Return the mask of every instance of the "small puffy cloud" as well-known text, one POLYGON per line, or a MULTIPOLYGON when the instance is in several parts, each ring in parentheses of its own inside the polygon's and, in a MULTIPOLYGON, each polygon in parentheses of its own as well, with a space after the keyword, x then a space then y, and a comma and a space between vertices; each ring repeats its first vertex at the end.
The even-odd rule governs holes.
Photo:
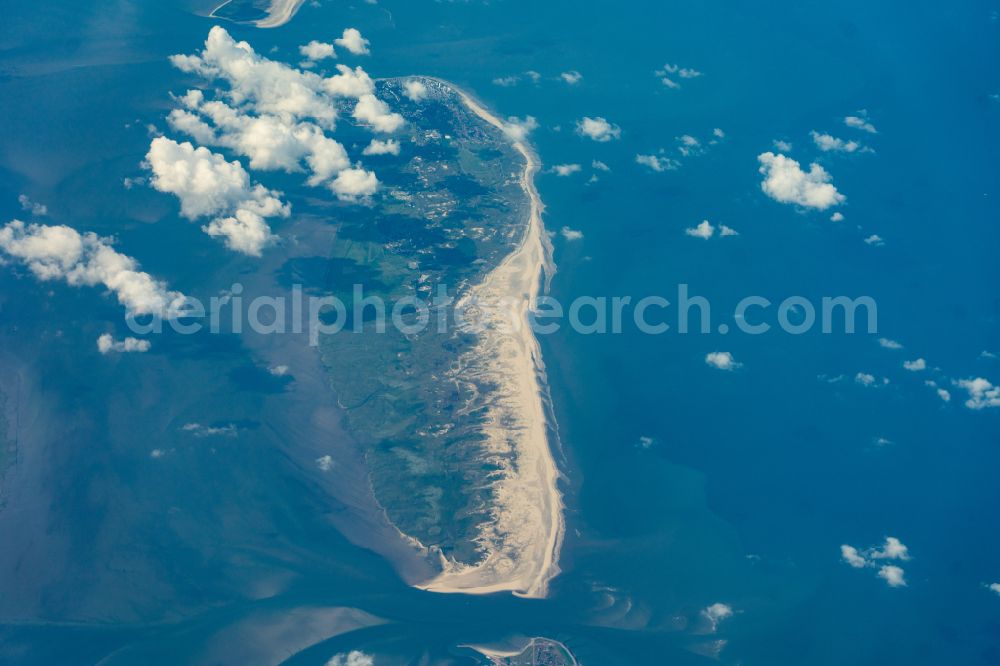
POLYGON ((803 171, 797 161, 780 154, 766 152, 757 156, 760 163, 759 171, 765 178, 761 185, 762 191, 768 196, 778 202, 795 204, 803 207, 821 210, 843 203, 846 199, 830 181, 831 177, 820 165, 813 163, 808 172, 803 171))
POLYGON ((335 40, 336 45, 340 46, 355 55, 366 55, 370 53, 369 46, 369 41, 363 37, 359 30, 352 28, 348 28, 343 31, 342 37, 335 40))
POLYGON ((375 662, 373 657, 365 654, 359 651, 352 651, 348 653, 336 655, 326 662, 326 666, 374 666, 375 662))
POLYGON ((647 167, 656 172, 662 172, 677 169, 679 165, 677 161, 663 155, 643 154, 637 154, 635 158, 636 163, 647 167))
POLYGON ((263 249, 275 242, 276 238, 262 216, 252 210, 240 208, 230 216, 215 218, 202 228, 209 236, 222 239, 229 249, 250 256, 261 256, 263 249))
POLYGON ((861 144, 852 140, 847 141, 834 137, 829 134, 822 134, 814 130, 811 134, 814 143, 822 152, 839 152, 852 153, 862 149, 861 144))
POLYGON ((864 239, 865 243, 871 246, 877 247, 881 247, 885 245, 885 241, 882 237, 877 234, 872 234, 864 239))
POLYGON ((284 376, 288 374, 289 370, 289 366, 285 365, 279 365, 268 368, 269 373, 274 376, 284 376))
POLYGON ((534 83, 538 84, 537 83, 541 80, 542 76, 539 72, 532 70, 528 70, 523 73, 534 83))
POLYGON ((883 546, 879 549, 870 551, 870 557, 877 559, 896 559, 906 561, 910 559, 908 547, 897 538, 892 536, 886 538, 883 546))
MULTIPOLYGON (((685 229, 685 234, 690 236, 707 240, 713 237, 716 232, 716 228, 708 220, 704 220, 695 227, 685 229)), ((735 236, 739 235, 737 231, 725 225, 721 225, 718 229, 719 235, 721 237, 735 236)))
POLYGON ((412 79, 405 82, 404 87, 404 95, 416 104, 422 101, 427 97, 428 89, 424 83, 416 79, 412 79))
POLYGON ((495 85, 502 87, 512 87, 518 84, 520 78, 515 75, 510 75, 512 76, 498 77, 493 79, 492 82, 495 85))
POLYGON ((610 172, 611 168, 607 164, 602 161, 594 159, 591 165, 593 169, 597 171, 610 172))
POLYGON ((704 153, 704 149, 701 145, 700 141, 695 137, 690 135, 683 135, 675 138, 679 144, 677 149, 680 154, 685 157, 700 155, 704 153))
POLYGON ((388 105, 373 94, 365 94, 360 97, 354 110, 353 117, 363 123, 368 125, 375 131, 385 133, 393 133, 404 125, 405 121, 401 115, 390 111, 388 105))
POLYGON ((862 372, 858 372, 855 377, 855 382, 864 386, 873 386, 876 382, 876 378, 871 374, 862 372))
POLYGON ((102 334, 97 341, 97 345, 98 349, 101 354, 116 353, 146 353, 151 347, 151 343, 147 340, 142 340, 131 337, 127 337, 123 340, 117 341, 109 334, 102 334))
POLYGON ((572 71, 562 72, 560 75, 563 81, 570 85, 576 85, 581 81, 583 77, 581 73, 577 71, 573 70, 572 71))
POLYGON ((936 392, 938 396, 942 401, 947 403, 951 401, 951 393, 947 390, 943 388, 937 388, 936 392))
POLYGON ((720 623, 724 620, 732 617, 734 613, 732 607, 723 603, 714 603, 701 611, 701 616, 709 622, 709 630, 712 634, 717 630, 720 623))
POLYGON ((879 339, 879 345, 884 348, 894 350, 899 350, 903 349, 903 345, 897 341, 883 337, 879 339))
POLYGON ((720 370, 729 371, 739 368, 742 365, 736 361, 730 352, 717 352, 708 353, 705 358, 705 363, 710 366, 720 370))
POLYGON ((709 221, 704 220, 695 227, 686 229, 685 233, 690 236, 705 239, 709 239, 715 234, 715 228, 709 221))
POLYGON ((1000 583, 994 583, 987 586, 990 590, 998 595, 1000 595, 1000 583))
POLYGON ((891 587, 904 587, 907 585, 905 580, 903 568, 893 565, 884 565, 879 570, 877 575, 884 580, 891 587))
POLYGON ((214 437, 220 436, 229 437, 235 437, 239 434, 234 424, 229 424, 217 426, 209 426, 195 422, 184 424, 181 430, 199 438, 214 437))
POLYGON ((989 408, 1000 407, 1000 387, 994 386, 991 382, 984 378, 980 378, 958 380, 955 385, 967 391, 969 397, 965 404, 969 409, 978 410, 989 408))
POLYGON ((831 221, 835 222, 839 222, 844 221, 845 217, 840 211, 833 213, 830 218, 831 221))
POLYGON ((677 65, 669 64, 665 64, 663 71, 664 74, 675 74, 684 79, 690 79, 702 76, 702 72, 691 68, 681 67, 677 65))
POLYGON ((369 145, 363 151, 363 155, 399 155, 401 147, 399 142, 395 140, 389 140, 383 141, 374 138, 369 145))
POLYGON ((576 123, 576 130, 579 135, 586 137, 598 142, 606 142, 620 138, 621 132, 620 127, 609 122, 604 117, 589 118, 591 117, 584 117, 576 123))
POLYGON ((867 562, 865 558, 861 556, 859 552, 855 547, 845 544, 841 546, 841 553, 842 559, 852 567, 855 568, 863 568, 867 566, 867 562))
POLYGON ((372 94, 375 88, 374 82, 366 72, 359 66, 352 69, 344 65, 337 65, 338 74, 322 80, 322 90, 327 94, 335 98, 349 98, 358 99, 367 94, 372 94))
POLYGON ((504 133, 514 142, 521 142, 525 141, 530 133, 539 127, 537 120, 532 116, 528 115, 523 120, 515 116, 509 116, 503 126, 504 133))
POLYGON ((325 43, 314 40, 307 44, 299 46, 299 51, 301 55, 311 61, 318 61, 323 59, 336 58, 336 53, 333 44, 325 43))
POLYGON ((774 140, 773 143, 774 147, 780 152, 791 152, 793 148, 792 144, 790 142, 783 140, 774 140))
POLYGON ((345 201, 356 201, 373 195, 377 190, 379 182, 375 174, 359 167, 341 171, 336 178, 330 185, 330 189, 337 195, 338 199, 345 201))
POLYGON ((315 461, 320 471, 327 472, 333 468, 334 464, 333 458, 329 455, 324 455, 319 458, 315 461))
POLYGON ((873 134, 877 133, 876 128, 869 122, 866 111, 862 110, 858 115, 850 116, 845 117, 843 121, 846 126, 873 134))
POLYGON ((906 370, 913 372, 917 372, 925 370, 927 366, 925 359, 919 358, 911 361, 904 361, 903 366, 906 370))
POLYGON ((560 164, 552 167, 552 171, 557 175, 562 177, 566 177, 581 171, 581 165, 577 164, 560 164))
POLYGON ((881 548, 870 548, 862 552, 852 546, 845 544, 840 547, 842 560, 853 568, 860 569, 878 567, 877 576, 884 580, 892 587, 901 587, 906 585, 903 569, 896 565, 890 564, 879 565, 879 560, 893 560, 906 561, 910 559, 908 548, 898 539, 894 537, 887 537, 881 548))
POLYGON ((141 271, 136 260, 113 249, 109 240, 101 238, 91 232, 81 233, 63 224, 55 226, 28 224, 15 219, 0 229, 0 251, 7 258, 25 265, 37 279, 44 281, 62 280, 71 286, 103 286, 113 293, 131 315, 155 315, 165 318, 176 317, 183 307, 186 300, 182 293, 169 290, 166 284, 141 271))
POLYGON ((987 350, 983 350, 980 354, 979 358, 984 359, 994 360, 998 358, 997 354, 987 350))
POLYGON ((575 241, 582 240, 584 235, 581 231, 575 230, 565 225, 561 230, 561 235, 568 241, 575 241))
POLYGON ((694 79, 703 75, 700 71, 690 68, 684 67, 674 64, 666 64, 663 68, 654 72, 654 75, 660 78, 661 82, 667 87, 673 89, 679 89, 681 86, 677 83, 676 78, 685 79, 694 79))
POLYGON ((18 201, 23 211, 29 212, 32 216, 45 216, 49 213, 46 205, 32 201, 26 194, 19 194, 18 201))

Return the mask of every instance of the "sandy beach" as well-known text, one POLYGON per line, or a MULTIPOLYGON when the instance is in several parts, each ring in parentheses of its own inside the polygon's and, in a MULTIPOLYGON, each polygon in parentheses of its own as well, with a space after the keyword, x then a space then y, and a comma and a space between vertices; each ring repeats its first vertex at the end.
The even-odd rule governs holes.
POLYGON ((273 0, 268 10, 268 17, 257 21, 255 25, 259 28, 274 28, 279 27, 289 22, 302 5, 304 4, 305 0, 273 0))
MULTIPOLYGON (((521 141, 513 144, 526 162, 519 182, 530 200, 529 221, 519 246, 478 285, 462 298, 477 301, 483 312, 486 325, 465 372, 501 387, 490 405, 488 422, 484 428, 487 454, 500 468, 494 487, 496 496, 490 523, 482 525, 476 540, 487 556, 476 566, 461 565, 442 556, 442 573, 418 587, 436 592, 478 594, 508 591, 523 597, 546 597, 549 581, 559 573, 558 558, 564 532, 563 501, 557 486, 559 474, 550 446, 545 401, 544 369, 539 344, 530 326, 529 314, 534 307, 545 271, 552 267, 541 217, 543 207, 532 179, 540 166, 532 151, 521 141)), ((501 131, 505 125, 466 94, 456 90, 469 110, 501 131)))
MULTIPOLYGON (((257 28, 274 28, 282 26, 290 21, 305 2, 305 0, 272 0, 268 10, 268 16, 253 23, 257 28)), ((210 18, 217 18, 216 13, 223 7, 229 4, 232 0, 227 0, 215 8, 209 15, 210 18)))

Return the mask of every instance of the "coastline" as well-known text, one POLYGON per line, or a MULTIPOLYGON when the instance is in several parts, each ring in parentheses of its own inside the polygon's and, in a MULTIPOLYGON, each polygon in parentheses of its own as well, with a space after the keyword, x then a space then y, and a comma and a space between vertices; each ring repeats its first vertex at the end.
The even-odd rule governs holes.
POLYGON ((274 28, 279 27, 289 22, 294 16, 306 0, 272 0, 271 4, 268 10, 268 17, 255 22, 256 27, 261 28, 274 28))
MULTIPOLYGON (((265 18, 250 22, 256 27, 261 28, 277 28, 289 22, 305 2, 305 0, 272 0, 267 12, 268 16, 265 18)), ((231 0, 225 0, 209 13, 208 18, 223 19, 225 18, 217 16, 215 13, 233 1, 231 0)))
MULTIPOLYGON (((551 274, 552 266, 541 217, 544 208, 533 181, 540 164, 528 146, 517 140, 512 145, 524 157, 525 165, 519 181, 530 202, 529 222, 518 246, 465 297, 483 305, 487 326, 475 351, 477 358, 489 360, 479 371, 502 387, 485 429, 487 451, 502 471, 496 485, 497 497, 491 524, 482 526, 477 539, 488 555, 475 566, 458 564, 439 553, 443 573, 415 587, 441 593, 484 594, 507 591, 521 597, 545 598, 550 580, 559 574, 558 558, 565 528, 562 496, 557 486, 560 475, 547 434, 550 424, 545 405, 544 367, 539 343, 531 328, 529 318, 545 275, 551 274)), ((467 94, 447 82, 437 80, 455 91, 469 110, 484 121, 502 131, 505 125, 467 94)))
POLYGON ((570 666, 579 666, 576 658, 566 645, 559 641, 541 637, 532 637, 523 645, 519 648, 503 648, 478 645, 465 645, 461 646, 474 650, 490 660, 491 663, 500 666, 504 666, 505 660, 521 656, 530 649, 540 642, 550 643, 560 648, 570 660, 570 666))

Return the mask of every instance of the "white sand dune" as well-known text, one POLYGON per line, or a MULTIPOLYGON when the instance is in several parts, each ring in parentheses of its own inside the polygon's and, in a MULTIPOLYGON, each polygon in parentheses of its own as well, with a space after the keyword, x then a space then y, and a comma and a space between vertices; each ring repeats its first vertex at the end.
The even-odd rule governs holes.
POLYGON ((272 0, 271 4, 268 10, 268 17, 264 19, 259 20, 254 24, 259 28, 274 28, 279 27, 289 22, 294 16, 306 0, 272 0))
MULTIPOLYGON (((476 301, 483 315, 485 326, 473 354, 475 366, 463 368, 467 374, 477 374, 500 389, 491 404, 484 432, 489 460, 501 468, 494 485, 495 503, 491 508, 491 521, 480 526, 476 541, 486 555, 482 561, 473 566, 457 563, 441 555, 443 573, 417 587, 435 592, 475 594, 509 591, 524 597, 546 597, 549 580, 559 573, 558 560, 564 529, 562 498, 557 486, 559 474, 549 443, 544 394, 544 371, 539 344, 529 324, 529 312, 534 308, 544 271, 550 266, 548 246, 541 218, 543 207, 532 180, 539 167, 533 152, 520 141, 513 144, 526 160, 520 183, 530 200, 530 219, 518 247, 478 285, 462 298, 476 301)), ((503 131, 503 123, 464 93, 457 91, 467 107, 479 117, 503 131)))
MULTIPOLYGON (((271 0, 271 3, 267 10, 268 16, 252 23, 259 28, 277 28, 289 22, 305 2, 305 0, 271 0)), ((232 0, 227 0, 216 7, 209 15, 210 18, 217 18, 216 13, 223 7, 229 4, 232 0)))

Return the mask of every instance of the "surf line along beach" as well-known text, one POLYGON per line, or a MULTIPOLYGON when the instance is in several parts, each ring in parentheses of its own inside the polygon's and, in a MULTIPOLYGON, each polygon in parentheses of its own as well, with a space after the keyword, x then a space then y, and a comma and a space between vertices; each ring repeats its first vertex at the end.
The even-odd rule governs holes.
MULTIPOLYGON (((486 438, 485 451, 503 470, 495 484, 491 520, 481 525, 476 540, 484 550, 484 558, 475 565, 461 564, 440 555, 442 573, 416 587, 443 593, 483 594, 506 591, 525 597, 541 598, 547 595, 549 581, 559 573, 558 560, 564 533, 563 501, 558 486, 559 473, 548 436, 549 421, 545 403, 546 389, 540 347, 529 322, 546 270, 551 274, 550 250, 541 217, 543 206, 533 181, 540 165, 532 150, 522 141, 513 139, 513 146, 526 161, 519 181, 530 202, 529 219, 518 245, 481 283, 471 288, 461 299, 475 299, 484 315, 486 324, 472 352, 479 374, 499 388, 482 431, 486 438)), ((493 127, 506 133, 505 124, 464 92, 442 80, 430 79, 455 91, 469 110, 493 127)))

